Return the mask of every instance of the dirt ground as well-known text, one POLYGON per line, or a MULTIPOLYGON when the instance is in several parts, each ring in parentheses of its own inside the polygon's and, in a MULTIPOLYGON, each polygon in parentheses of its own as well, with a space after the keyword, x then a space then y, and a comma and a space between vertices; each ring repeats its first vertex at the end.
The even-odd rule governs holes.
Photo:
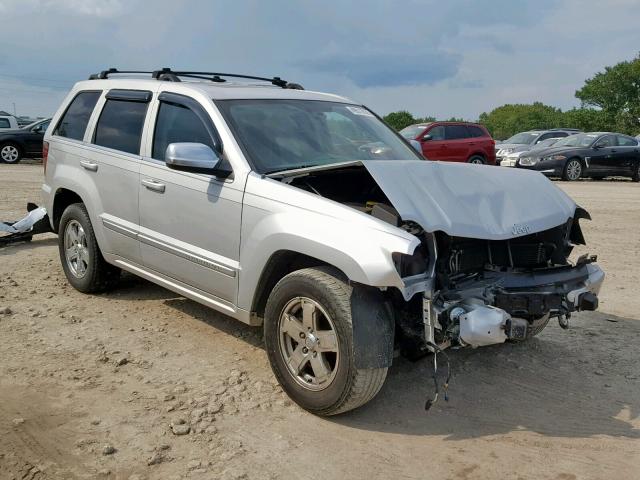
MULTIPOLYGON (((361 479, 595 479, 640 477, 640 291, 640 185, 625 181, 558 183, 592 214, 593 222, 582 222, 590 253, 596 253, 607 274, 599 312, 575 315, 567 332, 554 323, 532 342, 450 352, 454 374, 448 403, 441 401, 428 413, 423 410, 425 396, 432 393, 429 358, 415 363, 397 358, 379 395, 363 409, 333 418, 317 418, 292 405, 276 384, 262 346, 261 333, 134 276, 124 276, 120 289, 104 295, 86 296, 67 286, 59 261, 56 239, 52 234, 0 250, 0 356, 0 478, 19 479, 324 479, 342 478, 361 479)), ((39 200, 42 166, 22 164, 16 166, 0 165, 0 220, 20 219, 28 200, 39 200)))

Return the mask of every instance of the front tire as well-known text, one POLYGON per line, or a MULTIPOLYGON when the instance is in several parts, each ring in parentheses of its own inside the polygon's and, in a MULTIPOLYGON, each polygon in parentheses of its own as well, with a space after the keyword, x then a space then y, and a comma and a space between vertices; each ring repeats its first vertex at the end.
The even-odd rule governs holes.
POLYGON ((632 177, 632 181, 635 182, 640 182, 640 161, 639 163, 635 165, 634 170, 632 177))
POLYGON ((562 178, 567 181, 576 181, 580 179, 583 173, 583 168, 582 164, 580 160, 576 158, 572 158, 567 161, 564 168, 562 178))
POLYGON ((387 368, 362 369, 356 368, 355 361, 351 309, 352 288, 340 272, 330 267, 318 267, 295 271, 286 276, 275 286, 268 299, 264 319, 264 335, 267 352, 272 369, 279 383, 290 398, 303 408, 317 415, 334 415, 354 409, 368 402, 378 393, 386 378, 387 368))
POLYGON ((484 157, 483 157, 480 155, 473 155, 468 159, 468 163, 482 165, 486 163, 484 157))
POLYGON ((0 159, 5 163, 11 164, 15 164, 19 163, 22 158, 22 152, 19 146, 15 144, 11 143, 5 143, 0 145, 0 159))
POLYGON ((85 206, 81 203, 77 203, 68 206, 64 211, 61 218, 58 231, 59 254, 65 275, 72 286, 83 293, 91 293, 105 291, 116 285, 119 278, 120 270, 106 262, 101 254, 89 216, 85 206))

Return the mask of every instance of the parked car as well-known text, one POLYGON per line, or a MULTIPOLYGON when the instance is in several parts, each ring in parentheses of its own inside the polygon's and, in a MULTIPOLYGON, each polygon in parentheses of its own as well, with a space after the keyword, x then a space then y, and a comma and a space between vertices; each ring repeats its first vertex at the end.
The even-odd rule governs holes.
POLYGON ((608 176, 630 176, 635 182, 640 181, 640 147, 637 139, 623 134, 608 132, 593 132, 575 135, 561 140, 548 149, 534 151, 520 157, 517 163, 517 167, 540 171, 546 175, 561 177, 565 180, 574 181, 582 177, 590 177, 596 179, 602 179, 608 176))
POLYGON ((15 129, 19 128, 18 122, 17 121, 15 117, 11 115, 0 115, 0 131, 5 130, 11 129, 15 129))
POLYGON ((433 122, 431 123, 411 125, 400 131, 401 135, 408 139, 420 142, 423 155, 428 159, 455 162, 464 162, 476 164, 495 164, 495 143, 489 133, 484 126, 478 124, 463 122, 433 122))
POLYGON ((60 260, 69 283, 81 292, 97 292, 115 286, 122 268, 250 325, 263 325, 266 351, 277 380, 296 403, 316 414, 333 415, 358 407, 373 398, 381 388, 397 348, 406 353, 439 352, 449 345, 472 347, 526 339, 540 332, 552 317, 565 324, 572 311, 597 309, 597 297, 604 275, 593 257, 583 257, 574 265, 567 260, 574 244, 584 244, 579 222, 589 215, 539 174, 517 169, 492 169, 482 166, 425 161, 410 144, 365 107, 343 97, 307 91, 276 76, 256 86, 219 74, 160 70, 145 78, 129 78, 111 69, 76 84, 57 111, 45 136, 43 197, 53 230, 58 233, 60 260))
POLYGON ((557 137, 555 138, 548 138, 539 142, 532 146, 530 150, 522 151, 516 151, 508 154, 501 160, 500 166, 507 167, 512 167, 516 166, 518 160, 521 156, 530 154, 532 152, 539 150, 546 149, 552 146, 556 143, 562 138, 557 137))
POLYGON ((7 163, 17 163, 23 158, 38 157, 42 156, 44 134, 49 125, 51 119, 44 119, 21 128, 0 131, 0 161, 7 163))
POLYGON ((560 129, 540 130, 533 130, 519 133, 513 136, 496 146, 496 164, 501 166, 501 163, 506 156, 512 153, 530 150, 534 146, 547 139, 554 138, 563 138, 580 132, 580 130, 574 129, 560 129))

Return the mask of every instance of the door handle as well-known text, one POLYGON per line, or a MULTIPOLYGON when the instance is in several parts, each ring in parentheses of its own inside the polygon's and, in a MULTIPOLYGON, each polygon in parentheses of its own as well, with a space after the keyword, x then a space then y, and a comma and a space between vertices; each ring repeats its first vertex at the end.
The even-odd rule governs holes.
POLYGON ((144 179, 140 182, 149 190, 151 190, 160 193, 164 193, 165 191, 166 185, 162 183, 157 182, 151 179, 144 179))
POLYGON ((99 164, 84 160, 81 160, 80 163, 83 168, 90 171, 94 171, 94 172, 98 170, 98 165, 99 164))

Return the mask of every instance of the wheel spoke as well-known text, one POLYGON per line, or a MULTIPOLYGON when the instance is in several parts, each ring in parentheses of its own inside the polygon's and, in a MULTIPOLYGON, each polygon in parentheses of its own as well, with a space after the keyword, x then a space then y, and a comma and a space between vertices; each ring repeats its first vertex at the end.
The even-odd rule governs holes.
POLYGON ((88 249, 85 247, 80 247, 79 252, 79 259, 87 265, 89 264, 89 256, 88 249))
POLYGON ((78 259, 78 255, 76 251, 75 252, 75 248, 71 247, 66 250, 66 256, 68 261, 71 262, 72 262, 78 259))
POLYGON ((285 314, 283 317, 280 328, 281 332, 285 333, 290 337, 298 342, 300 341, 300 334, 306 332, 301 322, 291 314, 285 314))
POLYGON ((316 383, 320 384, 327 380, 331 373, 331 369, 327 366, 321 354, 317 354, 319 355, 312 356, 310 361, 313 372, 315 377, 316 383))
POLYGON ((303 316, 302 322, 305 329, 310 330, 314 330, 316 322, 316 316, 317 314, 315 305, 309 302, 305 302, 302 304, 303 316))
POLYGON ((288 364, 290 368, 294 371, 297 376, 306 364, 308 360, 308 356, 303 353, 303 348, 302 344, 299 344, 294 351, 289 359, 288 364))
POLYGON ((338 346, 337 337, 334 331, 330 330, 325 330, 321 331, 317 331, 313 334, 319 339, 319 344, 316 351, 323 352, 335 352, 338 350, 338 346))

